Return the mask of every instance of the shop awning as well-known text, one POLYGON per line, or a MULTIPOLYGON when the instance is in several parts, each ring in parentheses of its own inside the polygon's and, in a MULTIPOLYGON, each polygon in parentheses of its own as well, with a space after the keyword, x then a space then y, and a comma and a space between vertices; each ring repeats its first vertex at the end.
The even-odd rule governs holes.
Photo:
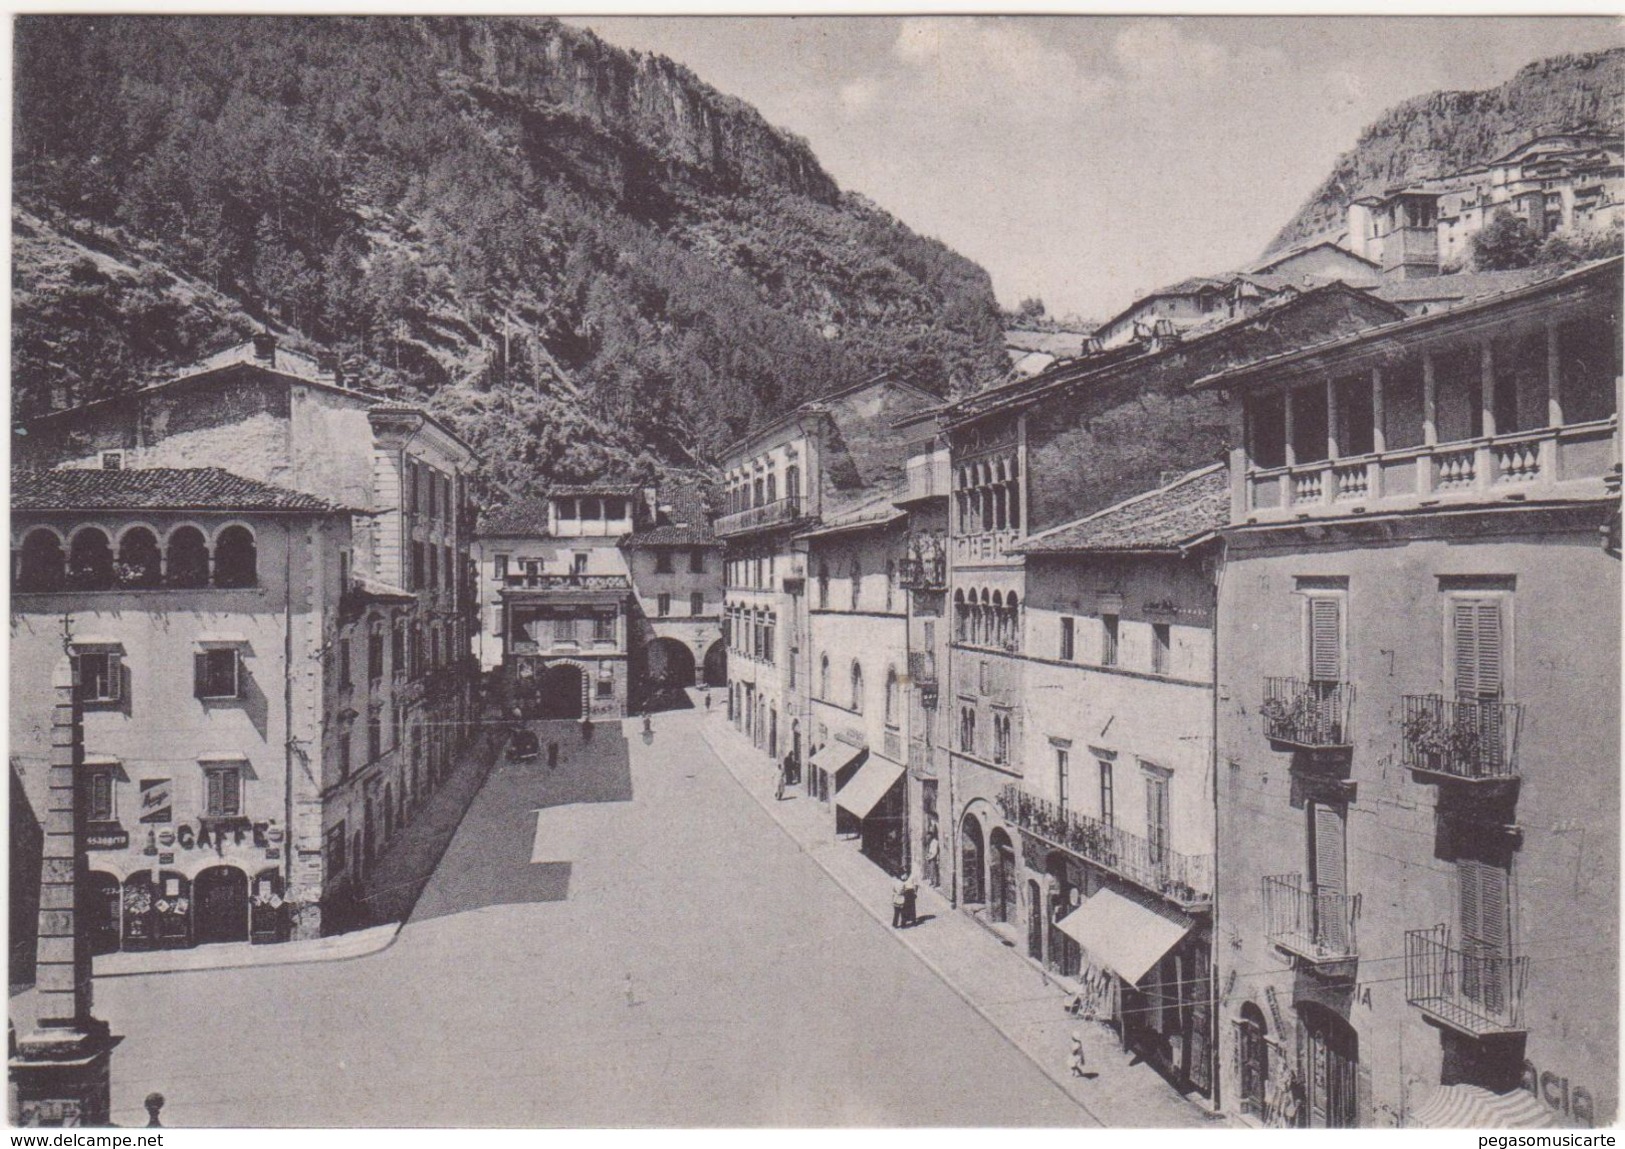
POLYGON ((850 780, 835 795, 836 804, 862 819, 866 817, 903 775, 903 768, 896 764, 872 755, 850 780))
POLYGON ((1562 1127, 1557 1114, 1528 1091, 1520 1088, 1506 1093, 1496 1093, 1478 1085, 1458 1084, 1442 1086, 1411 1113, 1406 1123, 1408 1127, 1446 1129, 1533 1129, 1562 1127))
POLYGON ((849 745, 844 743, 834 742, 821 747, 810 759, 810 765, 833 776, 850 765, 855 759, 866 752, 866 747, 849 745))
POLYGON ((1057 923, 1057 927, 1084 947, 1097 964, 1104 966, 1131 984, 1138 983, 1155 964, 1185 937, 1193 924, 1187 919, 1181 920, 1165 915, 1107 889, 1102 889, 1057 923))

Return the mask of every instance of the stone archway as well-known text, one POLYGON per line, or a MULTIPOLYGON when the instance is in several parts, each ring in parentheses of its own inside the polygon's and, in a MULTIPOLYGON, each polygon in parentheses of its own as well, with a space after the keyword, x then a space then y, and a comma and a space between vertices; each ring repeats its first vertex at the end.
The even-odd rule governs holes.
POLYGON ((727 652, 724 640, 718 640, 709 647, 704 656, 703 665, 703 680, 706 687, 721 687, 727 684, 727 652))
POLYGON ((995 828, 989 838, 989 883, 988 898, 992 921, 1009 924, 1013 919, 1017 905, 1016 868, 1016 857, 1010 837, 1002 828, 995 828))
POLYGON ((961 902, 967 905, 980 903, 985 900, 984 883, 984 865, 985 847, 981 823, 974 814, 967 813, 961 822, 961 902))
POLYGON ((547 663, 537 675, 537 707, 540 717, 559 719, 580 719, 585 713, 585 695, 587 688, 587 677, 584 667, 574 660, 547 663))
POLYGON ((696 668, 693 654, 685 643, 673 638, 660 637, 654 639, 648 644, 646 655, 648 689, 653 692, 696 686, 696 668))
POLYGON ((247 941, 249 937, 249 902, 247 873, 234 866, 214 866, 200 872, 194 880, 195 937, 198 944, 221 942, 247 941))

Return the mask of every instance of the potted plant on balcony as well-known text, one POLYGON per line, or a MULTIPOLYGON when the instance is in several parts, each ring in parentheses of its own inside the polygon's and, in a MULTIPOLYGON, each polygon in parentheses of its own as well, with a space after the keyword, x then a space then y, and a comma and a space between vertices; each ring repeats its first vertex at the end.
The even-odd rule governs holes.
POLYGON ((1264 721, 1266 734, 1271 737, 1277 736, 1290 717, 1290 711, 1286 702, 1280 698, 1270 697, 1265 699, 1260 708, 1260 713, 1264 721))

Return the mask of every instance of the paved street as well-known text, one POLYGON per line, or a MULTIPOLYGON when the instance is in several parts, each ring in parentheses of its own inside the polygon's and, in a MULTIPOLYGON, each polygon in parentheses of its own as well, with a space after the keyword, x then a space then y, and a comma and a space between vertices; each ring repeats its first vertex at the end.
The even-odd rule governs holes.
POLYGON ((126 1037, 114 1062, 114 1119, 139 1124, 142 1097, 154 1088, 166 1094, 165 1122, 174 1125, 634 1125, 1093 1125, 1089 1116, 832 881, 728 774, 699 736, 699 715, 679 711, 657 717, 653 742, 645 744, 634 724, 599 726, 586 746, 571 723, 547 728, 541 762, 495 767, 395 945, 376 955, 319 964, 99 979, 95 1011, 126 1037), (545 744, 550 735, 561 744, 560 765, 548 771, 545 744))

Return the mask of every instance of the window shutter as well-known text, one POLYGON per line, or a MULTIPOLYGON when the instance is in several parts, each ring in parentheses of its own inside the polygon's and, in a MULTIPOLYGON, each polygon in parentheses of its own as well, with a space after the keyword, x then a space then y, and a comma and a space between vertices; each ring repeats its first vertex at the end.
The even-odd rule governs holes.
POLYGON ((1509 872, 1504 868, 1474 859, 1464 858, 1457 861, 1461 929, 1464 949, 1505 953, 1509 938, 1509 872))
POLYGON ((1501 695, 1503 679, 1503 641, 1500 602, 1479 600, 1475 601, 1458 601, 1454 606, 1453 617, 1455 690, 1458 698, 1493 698, 1501 695))
POLYGON ((194 654, 194 696, 200 698, 205 697, 207 692, 206 688, 207 682, 207 657, 205 653, 199 652, 194 654))
POLYGON ((120 701, 122 697, 122 654, 111 651, 107 656, 106 664, 107 670, 107 680, 105 696, 110 701, 120 701))
POLYGON ((1316 803, 1314 808, 1314 884, 1317 894, 1344 895, 1347 889, 1345 839, 1345 829, 1342 814, 1338 808, 1316 803))
POLYGON ((230 653, 230 660, 232 683, 230 696, 239 699, 243 697, 243 670, 241 652, 233 649, 230 653))
POLYGON ((209 771, 205 773, 206 785, 206 809, 210 815, 220 815, 224 810, 222 802, 222 774, 218 771, 209 771))
POLYGON ((1314 597, 1309 600, 1310 614, 1310 679, 1320 682, 1334 682, 1340 680, 1342 669, 1341 644, 1341 601, 1332 597, 1314 597))
POLYGON ((240 774, 235 770, 221 772, 219 776, 222 789, 222 812, 228 815, 235 815, 241 811, 240 774))

